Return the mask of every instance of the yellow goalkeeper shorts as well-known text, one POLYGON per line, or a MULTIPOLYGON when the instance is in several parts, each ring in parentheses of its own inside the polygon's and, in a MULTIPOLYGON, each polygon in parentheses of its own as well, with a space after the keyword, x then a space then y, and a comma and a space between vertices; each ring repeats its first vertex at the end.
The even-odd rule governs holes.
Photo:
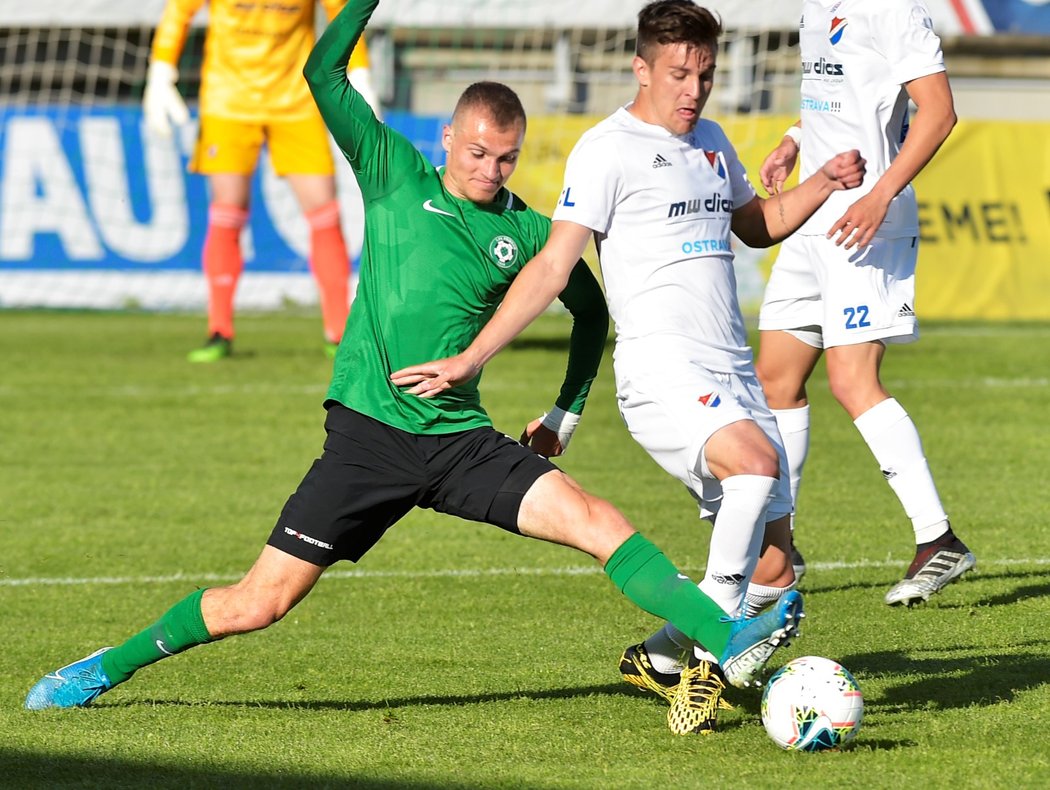
POLYGON ((189 165, 189 171, 201 174, 252 174, 256 168, 260 151, 265 141, 275 172, 279 175, 334 175, 334 166, 327 130, 320 115, 310 119, 265 123, 246 122, 213 116, 202 116, 196 147, 189 165))

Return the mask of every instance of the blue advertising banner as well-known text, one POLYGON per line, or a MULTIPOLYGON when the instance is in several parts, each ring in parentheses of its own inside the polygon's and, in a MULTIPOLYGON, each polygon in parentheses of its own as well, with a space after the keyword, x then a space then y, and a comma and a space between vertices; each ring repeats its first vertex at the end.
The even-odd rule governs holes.
POLYGON ((1031 35, 1050 35, 1050 0, 983 0, 983 5, 996 32, 1031 35))
MULTIPOLYGON (((199 272, 201 250, 207 225, 208 199, 206 179, 185 170, 196 132, 195 124, 186 125, 173 139, 157 139, 145 133, 140 107, 0 107, 0 271, 52 271, 199 272)), ((254 180, 250 223, 244 238, 246 272, 307 272, 307 230, 290 190, 273 172, 265 155, 254 180)), ((359 251, 363 217, 360 196, 349 167, 339 159, 337 168, 344 226, 355 258, 359 251)), ((441 118, 391 114, 386 121, 404 132, 438 163, 444 159, 440 146, 441 118)))

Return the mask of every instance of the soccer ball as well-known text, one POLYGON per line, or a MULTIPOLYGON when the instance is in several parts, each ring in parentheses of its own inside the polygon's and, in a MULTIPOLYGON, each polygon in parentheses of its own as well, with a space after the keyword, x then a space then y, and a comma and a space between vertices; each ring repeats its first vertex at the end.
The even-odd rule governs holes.
POLYGON ((841 747, 852 740, 861 726, 863 714, 863 696, 858 684, 850 672, 833 660, 816 656, 806 656, 791 660, 772 675, 765 688, 761 703, 761 718, 768 735, 777 745, 786 750, 817 751, 841 747))

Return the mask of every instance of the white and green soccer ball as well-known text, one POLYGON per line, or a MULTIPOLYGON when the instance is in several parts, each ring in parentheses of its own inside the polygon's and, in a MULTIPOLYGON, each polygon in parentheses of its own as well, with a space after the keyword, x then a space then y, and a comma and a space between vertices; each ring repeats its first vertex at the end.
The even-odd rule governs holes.
POLYGON ((862 693, 857 682, 850 672, 833 660, 816 656, 805 656, 791 660, 772 675, 765 688, 761 703, 761 718, 768 735, 777 745, 786 750, 817 751, 842 747, 854 738, 861 725, 864 706, 862 693))

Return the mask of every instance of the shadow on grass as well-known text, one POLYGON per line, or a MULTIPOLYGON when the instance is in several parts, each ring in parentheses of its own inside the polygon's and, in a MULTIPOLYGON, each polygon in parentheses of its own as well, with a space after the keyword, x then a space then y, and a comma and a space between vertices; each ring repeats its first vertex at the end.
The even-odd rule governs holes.
MULTIPOLYGON (((1002 606, 1017 603, 1023 600, 1050 596, 1050 580, 1044 583, 1020 586, 1013 590, 1005 592, 990 598, 974 602, 974 604, 946 604, 944 608, 967 608, 971 605, 992 606, 1002 606)), ((1050 573, 1045 572, 1041 574, 1021 574, 1024 575, 1039 575, 1050 577, 1050 573)), ((1012 574, 1004 574, 1004 577, 1010 577, 1012 574)))
POLYGON ((1034 640, 1010 648, 1014 650, 1031 648, 1032 652, 1008 654, 985 647, 969 647, 939 648, 937 652, 957 655, 924 657, 897 651, 856 654, 842 657, 840 661, 857 676, 863 686, 865 677, 891 678, 897 676, 913 678, 896 685, 890 685, 881 695, 865 699, 866 708, 888 712, 913 709, 942 710, 980 705, 988 706, 1011 701, 1020 693, 1047 685, 1050 681, 1050 655, 1047 650, 1050 640, 1034 640))
POLYGON ((210 700, 204 701, 151 699, 107 704, 106 699, 92 707, 134 707, 143 705, 172 706, 213 706, 300 710, 333 710, 355 712, 396 710, 400 708, 423 706, 459 706, 524 699, 535 700, 565 699, 598 695, 613 696, 634 696, 639 692, 627 684, 605 684, 599 685, 558 689, 526 690, 465 695, 426 695, 378 700, 300 700, 210 700))
POLYGON ((847 749, 851 752, 868 752, 891 751, 895 752, 904 748, 911 748, 916 746, 916 742, 909 739, 903 739, 897 740, 882 738, 867 738, 862 734, 859 740, 855 741, 848 745, 847 749))
POLYGON ((26 752, 0 747, 0 784, 5 787, 25 789, 67 787, 141 788, 242 788, 372 788, 379 790, 428 790, 432 788, 446 788, 450 790, 466 790, 477 785, 443 778, 439 781, 382 779, 372 776, 359 777, 317 774, 290 775, 287 770, 273 773, 239 769, 229 766, 179 766, 86 755, 26 752))
MULTIPOLYGON (((1050 571, 1046 570, 1018 571, 1014 570, 1006 570, 991 572, 982 571, 979 563, 976 570, 951 583, 952 590, 959 584, 961 589, 970 582, 1001 580, 1005 582, 1016 582, 1034 579, 1047 579, 1044 583, 1018 585, 1015 589, 1003 592, 989 598, 982 598, 977 595, 970 596, 966 602, 939 604, 939 598, 935 595, 929 603, 938 605, 942 608, 964 609, 974 606, 998 606, 1011 604, 1025 599, 1042 597, 1050 595, 1050 571)), ((843 584, 814 584, 819 571, 812 571, 805 576, 798 588, 805 594, 816 594, 840 592, 850 590, 876 589, 887 590, 901 578, 895 574, 885 576, 885 581, 863 582, 851 582, 843 584)))
MULTIPOLYGON (((113 703, 102 702, 92 707, 132 708, 141 706, 212 707, 300 711, 333 711, 352 712, 387 711, 391 720, 397 720, 396 709, 418 706, 447 706, 451 707, 503 702, 523 699, 538 700, 564 699, 593 696, 624 696, 638 698, 643 704, 648 703, 662 712, 667 710, 667 703, 653 694, 630 685, 621 683, 569 688, 451 696, 422 696, 376 700, 251 700, 197 700, 152 698, 134 701, 113 703)), ((758 689, 739 690, 730 688, 726 693, 732 705, 742 712, 757 715, 760 707, 761 693, 758 689)), ((724 716, 718 722, 719 731, 733 730, 746 724, 743 719, 724 716)))

